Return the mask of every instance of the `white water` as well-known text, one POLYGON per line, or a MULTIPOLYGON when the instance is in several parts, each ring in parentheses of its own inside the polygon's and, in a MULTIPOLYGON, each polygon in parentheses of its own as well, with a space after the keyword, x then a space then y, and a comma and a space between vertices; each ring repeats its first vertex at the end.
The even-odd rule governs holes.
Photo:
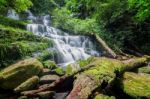
POLYGON ((11 10, 8 10, 7 17, 10 18, 17 20, 19 20, 19 16, 13 9, 9 9, 11 10))
MULTIPOLYGON (((78 60, 81 60, 86 59, 91 56, 100 56, 101 54, 100 52, 96 51, 96 46, 89 37, 85 36, 75 36, 69 35, 69 33, 64 32, 60 30, 50 26, 51 21, 50 20, 50 16, 48 15, 44 16, 40 16, 36 17, 29 11, 27 11, 28 15, 28 20, 31 20, 32 22, 32 24, 28 24, 27 26, 27 30, 32 32, 36 35, 42 36, 43 37, 47 37, 53 40, 55 44, 53 45, 55 45, 53 49, 57 52, 55 60, 58 65, 62 66, 66 66, 68 64, 73 63, 78 60)), ((15 19, 17 19, 20 17, 17 15, 12 11, 12 12, 8 14, 8 17, 15 19)))

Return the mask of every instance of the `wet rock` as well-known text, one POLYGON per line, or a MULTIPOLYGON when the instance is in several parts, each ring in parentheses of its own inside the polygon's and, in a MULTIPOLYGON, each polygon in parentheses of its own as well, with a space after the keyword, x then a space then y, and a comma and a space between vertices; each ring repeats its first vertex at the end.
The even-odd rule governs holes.
POLYGON ((57 99, 66 99, 66 98, 69 93, 70 92, 63 92, 61 93, 56 93, 54 97, 52 98, 57 99))
POLYGON ((47 75, 52 73, 52 71, 50 69, 44 68, 41 74, 39 75, 42 76, 47 75))
POLYGON ((54 96, 55 92, 53 91, 44 91, 46 92, 41 92, 37 93, 38 97, 41 99, 50 99, 54 96))
POLYGON ((28 97, 26 96, 21 96, 17 99, 28 99, 28 97))
POLYGON ((0 87, 4 89, 11 89, 11 90, 15 88, 20 85, 20 84, 24 82, 28 79, 34 76, 40 74, 38 73, 42 72, 43 66, 37 59, 30 58, 32 59, 28 59, 20 61, 17 63, 10 66, 6 68, 0 72, 0 87))
POLYGON ((57 75, 44 75, 46 76, 43 76, 40 78, 40 82, 38 83, 43 84, 51 83, 59 79, 60 77, 57 75))

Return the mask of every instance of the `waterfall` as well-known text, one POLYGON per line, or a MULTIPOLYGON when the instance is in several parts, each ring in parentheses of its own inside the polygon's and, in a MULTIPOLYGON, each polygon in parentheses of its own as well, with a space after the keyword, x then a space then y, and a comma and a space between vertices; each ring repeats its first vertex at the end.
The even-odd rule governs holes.
POLYGON ((7 15, 8 18, 13 18, 11 19, 19 20, 19 15, 14 11, 16 10, 10 9, 9 8, 7 15))
POLYGON ((96 50, 96 46, 88 36, 73 36, 68 34, 70 33, 67 33, 58 29, 54 28, 55 27, 50 26, 50 16, 48 15, 35 17, 31 12, 29 12, 29 16, 28 18, 30 21, 31 19, 33 23, 27 25, 27 30, 32 32, 36 35, 40 35, 39 36, 51 38, 54 42, 54 48, 56 52, 57 52, 55 61, 61 66, 65 66, 66 65, 74 62, 78 60, 81 60, 89 58, 91 56, 99 56, 101 55, 100 51, 98 51, 96 50))

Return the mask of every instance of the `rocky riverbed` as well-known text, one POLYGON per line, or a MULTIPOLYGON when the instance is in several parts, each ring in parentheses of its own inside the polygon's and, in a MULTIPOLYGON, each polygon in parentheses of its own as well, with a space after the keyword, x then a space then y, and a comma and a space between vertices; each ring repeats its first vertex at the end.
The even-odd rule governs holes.
POLYGON ((70 69, 70 73, 63 74, 59 74, 56 70, 51 70, 47 68, 43 68, 43 65, 36 59, 32 59, 34 58, 22 60, 0 71, 0 87, 1 89, 0 94, 0 98, 3 99, 59 99, 89 99, 87 98, 101 99, 105 98, 116 99, 114 98, 120 99, 121 96, 123 96, 131 98, 143 98, 141 97, 149 98, 150 96, 149 92, 150 90, 150 86, 149 88, 150 80, 149 75, 141 71, 144 69, 149 67, 145 67, 141 69, 137 69, 141 72, 135 73, 135 68, 138 68, 146 65, 149 61, 149 56, 143 56, 145 57, 138 58, 134 57, 134 58, 122 61, 114 59, 107 58, 101 57, 103 58, 93 58, 92 61, 87 60, 89 63, 82 64, 82 67, 74 69, 70 69), (114 87, 116 84, 119 84, 115 89, 121 90, 116 92, 115 93, 114 87), (126 72, 124 71, 134 70, 133 72, 126 72), (114 94, 118 92, 123 92, 119 94, 114 94))

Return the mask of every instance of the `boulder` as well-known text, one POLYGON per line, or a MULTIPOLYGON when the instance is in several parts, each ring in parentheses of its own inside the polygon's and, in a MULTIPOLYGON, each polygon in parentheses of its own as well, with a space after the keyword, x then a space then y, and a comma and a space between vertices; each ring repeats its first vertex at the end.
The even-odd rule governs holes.
POLYGON ((59 79, 60 77, 57 75, 44 75, 46 76, 42 76, 40 79, 40 82, 38 83, 42 84, 46 84, 51 83, 59 79))
POLYGON ((15 92, 20 92, 30 90, 34 88, 38 83, 39 81, 39 77, 38 76, 34 76, 30 78, 29 79, 22 83, 21 82, 21 86, 20 84, 17 88, 14 89, 15 92))
POLYGON ((28 59, 17 62, 17 63, 10 66, 6 68, 0 72, 0 88, 7 89, 13 89, 20 85, 20 84, 24 82, 28 79, 34 76, 40 74, 38 73, 42 72, 43 66, 37 59, 30 58, 32 59, 28 59))

